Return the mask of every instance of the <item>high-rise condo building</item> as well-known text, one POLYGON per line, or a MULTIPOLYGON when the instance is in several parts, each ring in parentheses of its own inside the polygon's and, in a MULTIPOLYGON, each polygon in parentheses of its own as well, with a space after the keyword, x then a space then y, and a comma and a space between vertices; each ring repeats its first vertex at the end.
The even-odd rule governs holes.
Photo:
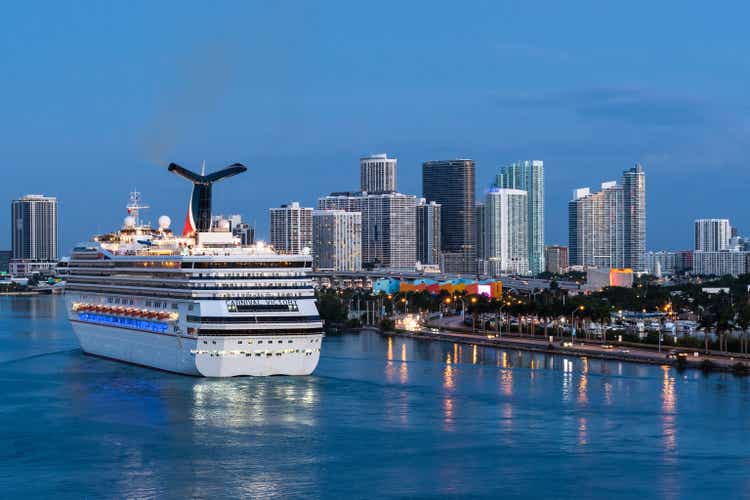
POLYGON ((42 262, 55 262, 58 258, 58 203, 57 198, 34 194, 30 194, 11 202, 12 258, 16 260, 22 260, 42 262))
POLYGON ((360 181, 361 191, 369 193, 387 193, 396 191, 396 173, 397 159, 393 158, 388 158, 386 154, 377 154, 360 158, 360 181))
POLYGON ((562 274, 567 272, 569 268, 569 256, 568 247, 552 245, 554 246, 545 246, 545 270, 550 273, 555 274, 562 274))
POLYGON ((485 205, 485 239, 486 243, 485 252, 488 263, 489 272, 494 275, 498 275, 502 273, 529 274, 528 246, 528 196, 526 191, 517 189, 493 188, 487 195, 485 205))
POLYGON ((571 265, 606 268, 630 268, 637 272, 647 272, 645 245, 646 241, 645 185, 645 175, 641 166, 637 165, 623 173, 622 186, 613 181, 603 183, 600 193, 593 193, 587 188, 575 189, 573 199, 569 204, 569 253, 571 265))
POLYGON ((593 193, 587 188, 575 189, 573 199, 569 204, 569 255, 571 265, 604 268, 624 268, 624 226, 623 191, 615 181, 602 183, 600 192, 593 193))
POLYGON ((416 237, 417 253, 416 258, 421 264, 432 265, 440 265, 441 229, 441 206, 434 202, 428 202, 422 197, 416 207, 416 237))
POLYGON ((646 195, 645 174, 641 165, 637 163, 635 166, 623 172, 622 180, 624 217, 624 266, 638 272, 647 272, 646 257, 646 195))
POLYGON ((414 269, 416 262, 416 196, 397 193, 372 194, 360 192, 331 193, 331 195, 318 199, 318 210, 343 210, 362 213, 362 267, 379 267, 405 269, 414 269))
POLYGON ((745 274, 750 270, 750 252, 740 251, 697 251, 693 252, 693 259, 692 274, 704 276, 723 276, 727 275, 738 276, 745 274))
POLYGON ((475 204, 475 162, 469 159, 452 160, 424 162, 422 170, 423 195, 429 203, 433 201, 441 205, 441 228, 443 261, 442 272, 474 274, 476 270, 476 255, 474 218, 475 204))
POLYGON ((732 231, 731 225, 729 219, 698 219, 694 221, 694 251, 714 252, 728 249, 732 231))
POLYGON ((313 266, 317 269, 340 271, 359 271, 362 267, 362 250, 361 239, 362 233, 361 212, 349 212, 342 210, 315 210, 313 214, 313 266))
POLYGON ((543 272, 545 268, 544 245, 544 162, 537 160, 515 162, 500 169, 494 185, 499 188, 520 189, 528 192, 528 222, 529 226, 527 231, 528 237, 529 266, 532 274, 537 274, 543 272))
POLYGON ((304 248, 312 249, 312 208, 301 207, 297 201, 270 209, 270 243, 278 253, 301 254, 304 248))
POLYGON ((487 274, 486 259, 486 233, 486 220, 485 222, 486 209, 484 201, 475 203, 474 224, 475 228, 474 233, 474 237, 476 245, 477 265, 477 274, 487 274))

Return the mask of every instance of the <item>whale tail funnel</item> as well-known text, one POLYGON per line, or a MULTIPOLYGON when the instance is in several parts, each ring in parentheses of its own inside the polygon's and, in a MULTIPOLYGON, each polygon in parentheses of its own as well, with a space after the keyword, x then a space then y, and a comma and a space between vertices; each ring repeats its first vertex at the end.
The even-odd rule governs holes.
POLYGON ((168 167, 169 171, 187 179, 193 183, 193 188, 183 230, 183 236, 188 236, 196 233, 209 231, 211 226, 212 186, 214 182, 245 172, 247 168, 239 163, 235 163, 219 171, 209 174, 198 174, 174 163, 170 163, 168 167))

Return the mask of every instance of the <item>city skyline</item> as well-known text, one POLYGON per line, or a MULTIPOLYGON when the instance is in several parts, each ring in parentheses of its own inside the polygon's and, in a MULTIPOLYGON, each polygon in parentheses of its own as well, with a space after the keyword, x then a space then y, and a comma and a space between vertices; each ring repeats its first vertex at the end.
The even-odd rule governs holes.
MULTIPOLYGON (((93 225, 80 225, 72 228, 66 224, 65 210, 66 200, 61 200, 57 197, 62 208, 59 218, 59 255, 65 255, 77 242, 86 241, 96 234, 119 227, 122 220, 128 189, 123 189, 123 204, 110 203, 95 213, 112 213, 107 217, 99 217, 93 225), (70 233, 81 234, 81 238, 74 238, 70 233)), ((677 231, 665 231, 678 243, 671 246, 660 246, 652 243, 650 236, 654 233, 666 233, 652 227, 654 219, 658 219, 660 214, 653 214, 653 207, 649 202, 653 195, 652 191, 654 183, 653 176, 649 170, 649 188, 647 195, 648 216, 649 220, 646 251, 688 250, 693 248, 695 237, 693 227, 695 220, 714 219, 729 219, 733 221, 742 220, 742 212, 732 214, 712 216, 700 213, 695 217, 681 216, 677 225, 673 221, 670 228, 679 227, 677 231)), ((230 187, 215 197, 217 211, 229 213, 238 213, 248 220, 255 220, 255 238, 269 243, 271 239, 270 226, 267 214, 270 207, 266 207, 257 214, 244 210, 241 203, 239 207, 229 205, 229 200, 238 200, 238 187, 230 187)), ((190 193, 186 189, 181 198, 179 192, 177 202, 173 199, 156 204, 147 198, 151 209, 144 213, 144 220, 154 222, 161 215, 167 214, 174 220, 181 220, 187 211, 190 193), (171 213, 164 209, 165 205, 176 207, 171 213)), ((545 194, 545 245, 568 245, 568 222, 567 205, 570 200, 570 188, 563 205, 565 213, 563 222, 566 227, 549 231, 551 216, 557 225, 559 207, 550 207, 545 194), (548 236, 550 232, 557 237, 548 236)), ((477 173, 476 186, 476 202, 483 201, 492 184, 496 181, 497 174, 503 167, 499 166, 485 179, 481 179, 477 173)), ((317 200, 326 193, 331 193, 329 189, 320 193, 308 193, 297 198, 302 206, 317 207, 317 200)), ((373 155, 357 155, 352 161, 350 176, 358 185, 361 176, 360 159, 373 155)), ((6 232, 0 232, 0 249, 10 249, 10 226, 6 232)), ((153 191, 174 191, 168 176, 164 176, 164 185, 153 191)), ((0 205, 0 212, 9 210, 10 201, 27 195, 19 194, 0 205)), ((750 229, 746 231, 744 227, 735 223, 732 227, 738 230, 740 234, 750 233, 750 229)), ((286 198, 283 191, 279 191, 277 207, 281 205, 286 198)), ((399 160, 399 156, 389 153, 388 159, 399 160)), ((585 183, 571 181, 571 186, 579 186, 585 183)), ((342 180, 331 181, 333 185, 342 185, 342 180)), ((397 183, 401 178, 400 170, 396 171, 397 183)), ((28 189, 28 193, 43 191, 39 189, 28 189)), ((555 189, 545 184, 545 192, 555 189)), ((476 164, 476 171, 487 170, 476 164)), ((402 192, 418 197, 422 195, 409 192, 402 192)), ((598 178, 591 185, 597 185, 602 179, 598 178)), ((45 192, 45 196, 54 196, 54 190, 50 193, 45 192)), ((610 174, 609 170, 601 175, 605 177, 610 174)), ((418 167, 420 178, 422 164, 418 167)), ((653 237, 659 242, 664 238, 653 237)), ((231 184, 238 184, 237 180, 231 184)))
MULTIPOLYGON (((205 159, 210 170, 235 160, 251 168, 234 186, 216 188, 216 210, 241 213, 249 220, 259 220, 259 234, 267 238, 266 209, 293 198, 310 207, 335 176, 345 186, 359 186, 358 158, 385 150, 399 158, 399 192, 420 194, 420 164, 427 159, 469 157, 477 162, 478 191, 490 183, 497 168, 520 158, 542 158, 546 168, 546 244, 565 244, 567 194, 577 185, 594 185, 604 171, 618 171, 638 161, 649 171, 649 248, 691 248, 690 220, 705 217, 731 218, 740 230, 750 227, 750 215, 742 207, 742 187, 748 184, 744 81, 750 73, 743 57, 749 42, 728 35, 742 30, 742 13, 683 6, 678 24, 668 6, 639 3, 615 7, 616 15, 598 16, 600 5, 550 5, 542 19, 531 5, 518 5, 511 10, 498 2, 456 10, 437 5, 430 10, 387 2, 380 9, 366 8, 366 16, 385 27, 376 35, 363 35, 359 27, 345 21, 354 7, 229 4, 180 6, 178 23, 172 8, 140 4, 93 9, 80 5, 34 9, 26 5, 12 5, 3 13, 8 26, 0 42, 8 75, 1 84, 5 116, 0 128, 0 146, 10 178, 0 189, 0 221, 9 221, 8 201, 31 192, 43 192, 61 199, 61 250, 119 223, 128 192, 136 186, 153 208, 153 221, 163 212, 181 221, 189 194, 160 170, 171 161, 195 168, 205 159), (456 23, 473 26, 473 35, 456 37, 443 32, 415 40, 418 26, 456 23), (712 182, 695 189, 697 175, 710 175, 712 182), (716 38, 715 25, 725 26, 727 35, 716 38), (632 26, 639 25, 641 38, 633 40, 632 26), (97 188, 83 191, 82 182, 93 183, 97 188), (666 25, 678 36, 663 36, 666 25), (650 40, 662 40, 655 52, 650 40), (457 71, 443 71, 451 63, 457 71)), ((8 231, 0 231, 0 248, 9 248, 8 231)))

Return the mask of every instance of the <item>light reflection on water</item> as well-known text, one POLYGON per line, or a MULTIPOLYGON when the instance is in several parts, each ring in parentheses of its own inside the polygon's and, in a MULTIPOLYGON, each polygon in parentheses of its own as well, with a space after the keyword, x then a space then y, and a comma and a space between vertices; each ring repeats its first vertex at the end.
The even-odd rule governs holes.
POLYGON ((396 497, 433 497, 437 496, 559 498, 734 498, 749 494, 750 481, 741 473, 750 462, 750 391, 747 379, 668 368, 522 352, 363 333, 325 337, 320 365, 312 377, 281 377, 210 380, 178 376, 81 355, 56 299, 0 301, 0 389, 4 396, 0 408, 0 485, 8 497, 50 497, 63 490, 77 497, 366 497, 380 493, 396 497))

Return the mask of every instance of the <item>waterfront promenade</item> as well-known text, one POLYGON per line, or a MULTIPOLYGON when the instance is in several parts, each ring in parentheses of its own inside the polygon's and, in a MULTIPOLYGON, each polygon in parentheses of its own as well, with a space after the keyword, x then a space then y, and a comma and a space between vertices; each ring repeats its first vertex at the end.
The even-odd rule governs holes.
POLYGON ((613 341, 609 343, 587 340, 577 340, 572 344, 569 337, 549 342, 549 337, 544 337, 503 333, 499 335, 497 331, 475 330, 464 325, 462 316, 448 316, 431 321, 422 328, 415 331, 400 330, 392 333, 403 336, 434 339, 445 341, 550 353, 651 364, 681 366, 697 369, 710 369, 726 371, 737 371, 738 362, 750 368, 750 357, 736 354, 729 355, 710 351, 707 355, 702 350, 662 346, 661 352, 654 346, 642 346, 631 343, 613 341), (681 361, 669 356, 670 350, 687 354, 687 358, 681 361))

